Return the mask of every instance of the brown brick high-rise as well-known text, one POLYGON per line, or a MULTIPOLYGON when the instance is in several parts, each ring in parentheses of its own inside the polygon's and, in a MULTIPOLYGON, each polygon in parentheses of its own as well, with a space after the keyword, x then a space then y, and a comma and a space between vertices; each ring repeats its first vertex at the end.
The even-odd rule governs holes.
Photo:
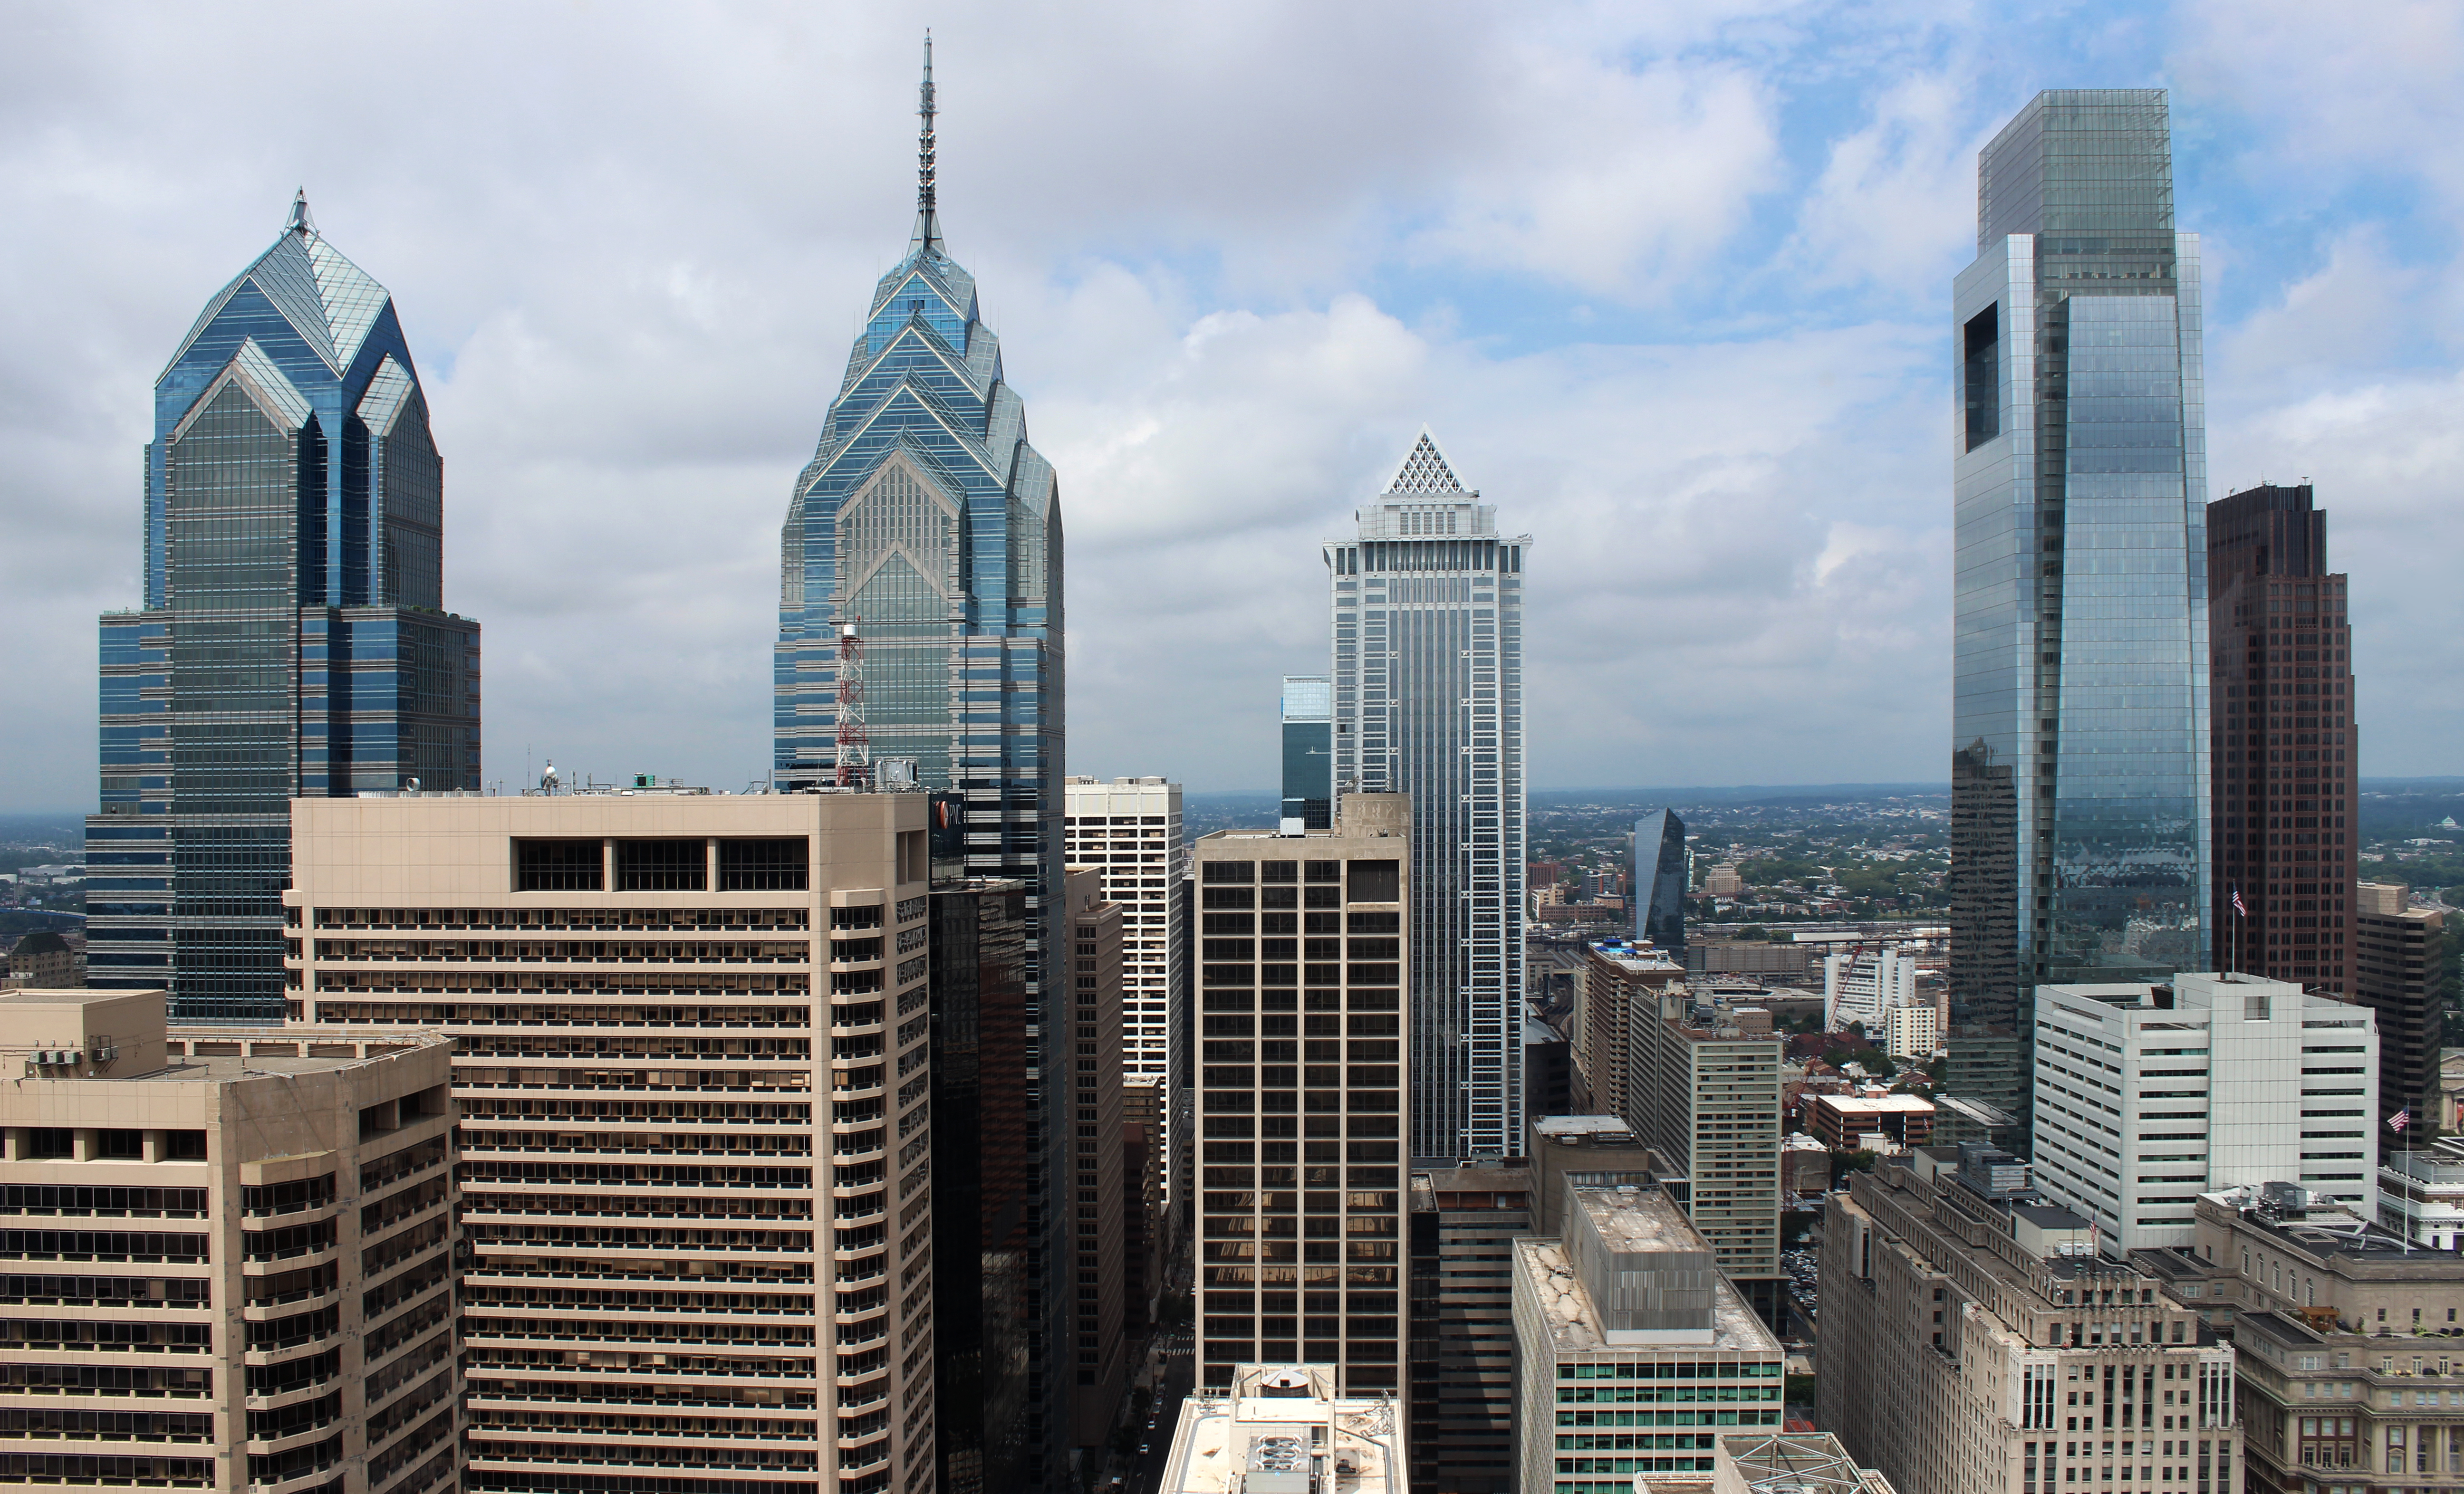
POLYGON ((2325 515, 2314 508, 2312 487, 2259 486, 2209 504, 2207 524, 2211 659, 2211 807, 2215 875, 2214 948, 2218 964, 2349 996, 2356 868, 2350 822, 2357 793, 2358 736, 2353 724, 2345 577, 2326 571, 2325 515), (2237 890, 2248 912, 2237 916, 2232 902, 2237 890))

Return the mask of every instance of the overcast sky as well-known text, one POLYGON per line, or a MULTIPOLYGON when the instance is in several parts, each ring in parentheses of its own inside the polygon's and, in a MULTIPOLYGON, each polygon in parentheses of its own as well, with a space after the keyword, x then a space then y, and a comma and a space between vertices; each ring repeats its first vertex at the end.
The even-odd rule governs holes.
POLYGON ((912 214, 918 38, 935 28, 948 246, 977 275, 1037 444, 1058 468, 1067 538, 1069 769, 1174 776, 1199 790, 1270 786, 1278 675, 1327 667, 1322 538, 1337 535, 1427 421, 1508 531, 1534 534, 1527 651, 1534 787, 1947 779, 1950 538, 1947 282, 1973 255, 1975 150, 2039 87, 2169 86, 2181 227, 2205 234, 2211 496, 2261 480, 2315 479, 2351 590, 2365 775, 2464 772, 2459 484, 2464 477, 2464 9, 2445 0, 2080 5, 1650 3, 806 4, 0 5, 0 809, 81 809, 94 802, 96 613, 138 603, 140 476, 152 381, 203 303, 274 239, 301 184, 329 240, 391 290, 427 387, 446 465, 446 604, 484 623, 486 776, 649 771, 736 788, 766 769, 779 528, 874 278, 904 251, 912 214))

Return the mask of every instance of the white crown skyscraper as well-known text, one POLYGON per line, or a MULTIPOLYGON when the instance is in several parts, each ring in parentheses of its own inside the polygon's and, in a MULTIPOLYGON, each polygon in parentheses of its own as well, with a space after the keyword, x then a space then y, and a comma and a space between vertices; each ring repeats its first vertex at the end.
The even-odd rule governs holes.
POLYGON ((1530 536, 1500 537, 1493 509, 1463 486, 1432 434, 1424 428, 1378 498, 1357 512, 1357 537, 1323 547, 1331 589, 1334 792, 1408 793, 1414 807, 1408 983, 1412 1112, 1406 1133, 1414 1158, 1505 1155, 1521 1150, 1520 1022, 1523 1000, 1526 835, 1522 659, 1523 562, 1530 536))

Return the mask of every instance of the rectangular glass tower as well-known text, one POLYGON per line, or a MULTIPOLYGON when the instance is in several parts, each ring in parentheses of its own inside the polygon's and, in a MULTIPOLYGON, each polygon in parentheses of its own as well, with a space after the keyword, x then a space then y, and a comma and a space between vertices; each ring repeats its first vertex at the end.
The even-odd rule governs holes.
POLYGON ((1979 155, 1979 257, 1955 279, 1952 334, 1956 518, 1951 1000, 1954 1043, 1984 1043, 2018 1061, 2013 1086, 2025 1119, 2026 1047, 2036 984, 2142 981, 2210 967, 2204 402, 2197 237, 2174 231, 2167 98, 2159 89, 2040 93, 1979 155))
POLYGON ((1462 485, 1431 434, 1424 428, 1378 500, 1357 512, 1358 538, 1324 547, 1332 593, 1334 792, 1409 793, 1414 806, 1410 978, 1413 1109, 1408 1133, 1412 1157, 1435 1159, 1519 1153, 1522 1112, 1520 1042, 1524 971, 1526 830, 1522 676, 1522 562, 1531 538, 1498 536, 1493 510, 1462 485))
POLYGON ((1282 821, 1300 821, 1299 828, 1321 829, 1331 826, 1332 740, 1332 686, 1328 676, 1286 676, 1282 688, 1282 821))

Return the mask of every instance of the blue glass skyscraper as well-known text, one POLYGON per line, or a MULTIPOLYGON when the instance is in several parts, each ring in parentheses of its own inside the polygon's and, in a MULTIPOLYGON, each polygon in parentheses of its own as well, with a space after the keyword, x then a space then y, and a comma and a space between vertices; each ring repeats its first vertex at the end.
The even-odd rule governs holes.
POLYGON ((1956 543, 1950 990, 1954 1021, 1952 1074, 2002 1091, 2025 1116, 2035 985, 2145 980, 2210 967, 2205 468, 2198 238, 2174 230, 2167 97, 2156 89, 2040 93, 1980 154, 1978 257, 1953 283, 1956 543), (2015 1071, 1993 1080, 1959 1052, 1963 1040, 2015 1071))
POLYGON ((89 980, 99 987, 168 987, 175 1021, 279 1021, 284 1015, 282 890, 289 873, 289 799, 404 788, 477 789, 480 780, 479 625, 441 610, 441 468, 416 370, 388 294, 317 231, 302 193, 278 239, 208 304, 158 379, 143 488, 143 608, 100 619, 100 811, 87 821, 89 980))
MULTIPOLYGON (((945 252, 935 195, 935 99, 928 42, 922 94, 918 205, 907 253, 876 284, 813 456, 796 479, 782 534, 780 634, 775 656, 775 782, 785 791, 834 781, 843 734, 860 715, 871 760, 913 758, 921 786, 962 797, 966 872, 1026 883, 1026 1023, 1057 1040, 1062 972, 1064 793, 1063 529, 1054 470, 1029 442, 1021 397, 1006 382, 998 339, 981 319, 974 278, 945 252), (842 641, 850 627, 861 648, 861 687, 841 678, 842 641)), ((1025 1265, 1031 1299, 1027 1461, 1044 1486, 1060 1487, 1068 1387, 1101 1348, 1078 1343, 1062 1310, 1069 1256, 1061 1246, 1070 1120, 1061 1086, 1067 1048, 1026 1050, 1032 1149, 1044 1165, 1028 1208, 1041 1219, 1044 1247, 1025 1265)))
POLYGON ((1684 959, 1683 906, 1689 871, 1683 821, 1671 809, 1662 808, 1638 821, 1634 831, 1628 893, 1633 916, 1634 937, 1656 945, 1682 964, 1684 959))

